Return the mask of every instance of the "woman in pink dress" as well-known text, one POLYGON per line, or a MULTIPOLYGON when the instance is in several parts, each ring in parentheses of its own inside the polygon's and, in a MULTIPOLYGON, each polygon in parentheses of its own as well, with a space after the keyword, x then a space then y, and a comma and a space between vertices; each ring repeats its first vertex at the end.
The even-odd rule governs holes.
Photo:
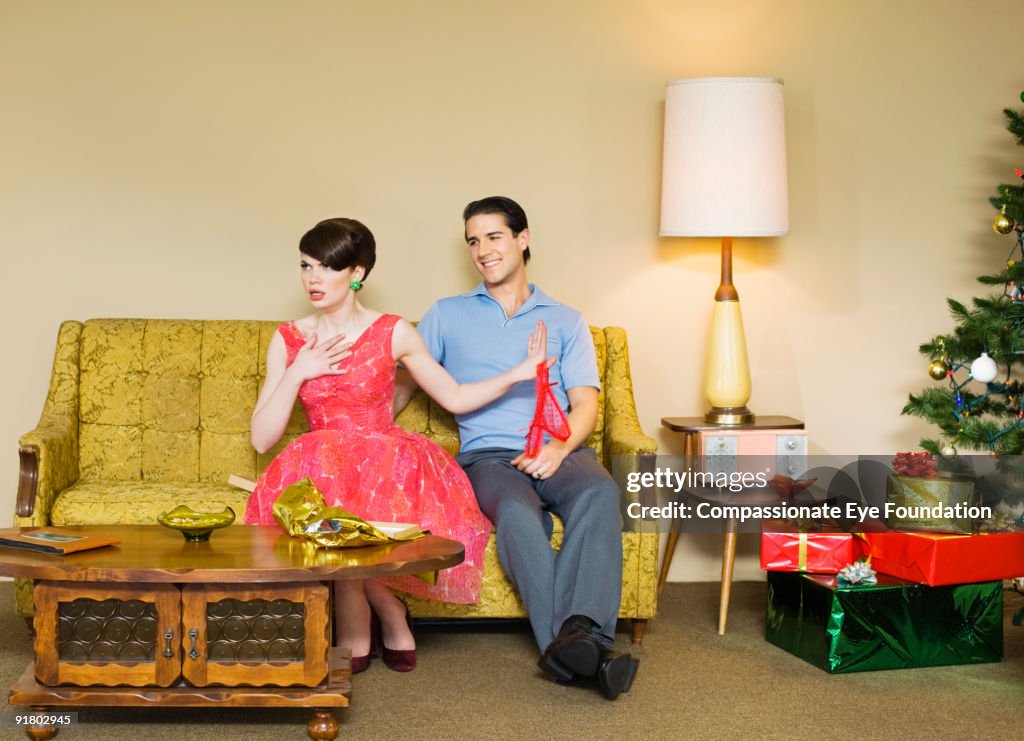
POLYGON ((246 523, 273 524, 271 506, 286 486, 308 477, 317 485, 329 506, 339 506, 365 519, 415 523, 432 532, 465 544, 465 562, 441 573, 434 587, 409 575, 382 580, 340 580, 335 583, 336 636, 338 644, 352 650, 354 673, 368 667, 378 617, 386 665, 403 672, 415 667, 415 645, 405 606, 388 586, 422 597, 469 604, 478 601, 484 548, 493 526, 479 509, 469 481, 450 455, 430 440, 402 429, 393 422, 393 395, 398 361, 427 393, 452 413, 470 412, 498 398, 518 382, 533 379, 546 350, 546 330, 540 322, 521 364, 498 376, 477 383, 459 384, 433 360, 418 333, 406 320, 367 309, 355 297, 375 263, 375 240, 366 226, 349 218, 323 220, 303 236, 299 246, 302 283, 315 310, 310 316, 280 325, 268 346, 266 378, 251 420, 251 441, 258 452, 266 452, 281 439, 297 396, 305 409, 310 430, 283 449, 262 474, 246 508, 246 523))

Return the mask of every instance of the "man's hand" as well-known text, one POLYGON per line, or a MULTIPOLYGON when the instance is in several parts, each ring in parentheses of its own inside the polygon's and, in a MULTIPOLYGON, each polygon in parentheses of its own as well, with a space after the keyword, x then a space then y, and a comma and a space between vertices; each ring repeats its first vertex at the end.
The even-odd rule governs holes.
POLYGON ((552 440, 543 446, 535 458, 529 458, 523 453, 512 460, 511 464, 521 471, 539 480, 546 480, 555 474, 567 456, 571 452, 563 442, 556 440, 552 440))

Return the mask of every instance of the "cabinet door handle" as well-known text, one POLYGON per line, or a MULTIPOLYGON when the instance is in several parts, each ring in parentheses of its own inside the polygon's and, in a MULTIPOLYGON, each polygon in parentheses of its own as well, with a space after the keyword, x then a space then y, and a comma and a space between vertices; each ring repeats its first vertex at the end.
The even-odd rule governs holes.
POLYGON ((795 450, 797 447, 797 441, 795 440, 789 440, 786 444, 787 448, 791 450, 795 450))
POLYGON ((163 656, 168 659, 173 658, 174 655, 171 646, 174 635, 174 629, 169 628, 164 631, 165 647, 163 652, 163 656))
POLYGON ((189 652, 189 656, 193 661, 200 657, 197 649, 196 642, 199 633, 198 629, 194 628, 189 630, 188 634, 191 641, 191 648, 189 652))

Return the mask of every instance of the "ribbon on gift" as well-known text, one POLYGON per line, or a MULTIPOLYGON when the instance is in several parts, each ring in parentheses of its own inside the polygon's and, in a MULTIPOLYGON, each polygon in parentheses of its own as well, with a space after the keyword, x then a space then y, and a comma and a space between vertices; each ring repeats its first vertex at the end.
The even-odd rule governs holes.
POLYGON ((893 471, 898 475, 925 478, 935 478, 937 474, 937 463, 930 452, 923 451, 918 453, 908 452, 897 453, 892 462, 893 471))

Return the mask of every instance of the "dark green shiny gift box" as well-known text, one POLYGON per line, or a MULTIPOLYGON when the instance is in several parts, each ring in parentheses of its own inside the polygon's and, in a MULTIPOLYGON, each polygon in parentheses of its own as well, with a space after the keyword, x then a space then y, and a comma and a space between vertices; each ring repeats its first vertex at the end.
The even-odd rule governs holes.
POLYGON ((837 673, 1002 661, 1003 637, 1002 585, 1001 581, 931 587, 879 574, 877 586, 841 586, 835 576, 768 571, 766 640, 830 673, 837 673))

